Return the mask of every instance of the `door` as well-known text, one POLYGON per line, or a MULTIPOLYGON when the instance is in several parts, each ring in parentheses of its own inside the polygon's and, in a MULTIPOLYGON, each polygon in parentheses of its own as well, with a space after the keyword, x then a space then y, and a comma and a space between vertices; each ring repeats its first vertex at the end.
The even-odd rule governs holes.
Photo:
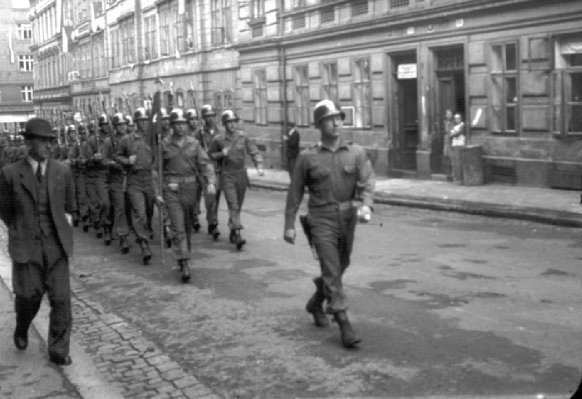
POLYGON ((399 124, 398 128, 399 134, 399 164, 397 168, 407 170, 416 170, 416 152, 419 141, 418 106, 417 79, 403 79, 398 81, 398 89, 397 93, 398 101, 398 116, 399 124))

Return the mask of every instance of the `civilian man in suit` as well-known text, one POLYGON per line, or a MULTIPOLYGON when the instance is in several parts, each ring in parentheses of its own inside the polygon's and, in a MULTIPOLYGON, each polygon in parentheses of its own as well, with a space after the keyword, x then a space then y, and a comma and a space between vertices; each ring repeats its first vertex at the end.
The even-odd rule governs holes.
POLYGON ((28 155, 23 159, 3 168, 0 173, 0 217, 9 229, 9 251, 13 264, 13 289, 15 296, 16 328, 14 335, 14 343, 18 350, 26 349, 28 342, 28 329, 40 306, 43 295, 47 291, 51 309, 48 342, 49 360, 59 365, 70 365, 69 346, 72 320, 68 258, 72 255, 73 243, 72 214, 75 210, 75 191, 72 173, 69 166, 54 159, 49 159, 51 142, 56 138, 48 121, 40 118, 33 118, 27 122, 23 135, 28 149, 28 155))

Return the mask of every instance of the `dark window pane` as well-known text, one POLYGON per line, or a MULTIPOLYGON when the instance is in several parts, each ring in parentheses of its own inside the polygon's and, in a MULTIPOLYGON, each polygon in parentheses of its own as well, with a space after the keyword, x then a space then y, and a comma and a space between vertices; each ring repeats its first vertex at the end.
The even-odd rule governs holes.
POLYGON ((574 102, 582 102, 582 73, 572 73, 571 76, 571 101, 574 102))
POLYGON ((506 78, 506 102, 509 103, 516 103, 517 101, 517 91, 516 78, 506 78))
POLYGON ((514 44, 507 44, 506 47, 506 55, 505 70, 508 71, 512 71, 517 69, 517 61, 516 56, 517 58, 516 45, 514 44))
POLYGON ((506 108, 506 130, 508 131, 512 131, 516 130, 516 122, 517 118, 516 116, 517 108, 514 106, 509 106, 509 104, 506 108))
POLYGON ((569 118, 568 123, 568 132, 575 132, 579 133, 582 132, 582 104, 573 104, 569 106, 568 113, 569 118))

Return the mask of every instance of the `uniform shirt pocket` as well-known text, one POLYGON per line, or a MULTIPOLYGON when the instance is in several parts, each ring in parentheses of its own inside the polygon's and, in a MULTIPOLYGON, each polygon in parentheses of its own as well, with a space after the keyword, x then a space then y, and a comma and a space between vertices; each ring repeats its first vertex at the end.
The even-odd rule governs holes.
POLYGON ((353 175, 355 174, 357 170, 357 166, 354 164, 347 164, 343 166, 343 170, 345 174, 349 175, 353 175))

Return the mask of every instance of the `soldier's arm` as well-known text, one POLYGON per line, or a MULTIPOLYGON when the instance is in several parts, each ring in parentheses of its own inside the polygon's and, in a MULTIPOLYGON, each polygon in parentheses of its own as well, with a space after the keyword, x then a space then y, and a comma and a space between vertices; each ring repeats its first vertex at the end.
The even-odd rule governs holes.
POLYGON ((263 159, 262 155, 253 139, 248 137, 245 137, 245 145, 247 153, 249 154, 254 164, 257 169, 263 169, 263 159))
POLYGON ((306 166, 306 156, 302 154, 298 156, 295 172, 293 175, 289 187, 287 195, 285 211, 285 230, 294 229, 296 215, 303 199, 305 182, 306 166))
POLYGON ((216 181, 215 182, 216 177, 214 167, 208 155, 204 150, 201 145, 197 144, 196 148, 197 154, 197 161, 198 169, 204 177, 206 182, 210 185, 215 185, 216 181))
POLYGON ((130 165, 129 157, 130 153, 130 142, 128 137, 123 137, 120 141, 116 149, 114 157, 115 161, 122 165, 130 165))
POLYGON ((224 153, 222 151, 222 141, 220 137, 221 136, 219 136, 212 139, 208 153, 209 157, 214 160, 219 160, 225 157, 224 153))
POLYGON ((370 161, 364 149, 362 147, 357 155, 358 177, 357 186, 363 205, 373 208, 373 199, 375 187, 375 175, 370 161))

